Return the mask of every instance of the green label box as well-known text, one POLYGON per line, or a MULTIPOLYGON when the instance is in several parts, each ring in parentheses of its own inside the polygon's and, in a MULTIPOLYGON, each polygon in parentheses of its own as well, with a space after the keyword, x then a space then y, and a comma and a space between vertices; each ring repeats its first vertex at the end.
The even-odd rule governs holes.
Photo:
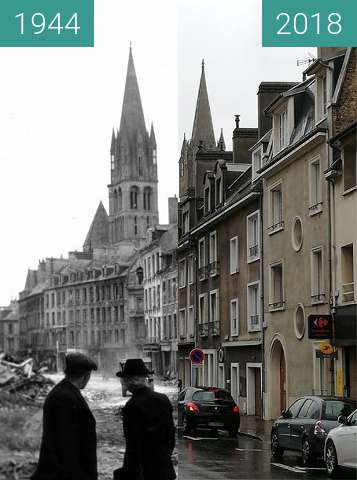
POLYGON ((0 0, 0 47, 94 47, 94 0, 0 0))
POLYGON ((350 47, 357 46, 357 0, 262 0, 262 39, 263 47, 350 47))

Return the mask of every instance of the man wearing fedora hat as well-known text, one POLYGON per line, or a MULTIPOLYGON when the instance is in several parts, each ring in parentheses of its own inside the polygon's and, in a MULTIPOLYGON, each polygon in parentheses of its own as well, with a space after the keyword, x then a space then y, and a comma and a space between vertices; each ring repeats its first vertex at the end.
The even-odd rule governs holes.
POLYGON ((43 412, 43 433, 38 466, 31 480, 97 480, 96 435, 96 422, 85 400, 80 392, 88 383, 92 370, 97 370, 97 366, 91 359, 80 353, 71 353, 66 356, 65 378, 52 389, 45 400, 43 412))
POLYGON ((172 406, 167 396, 154 391, 149 387, 148 376, 154 373, 147 369, 142 359, 128 359, 122 370, 116 374, 121 380, 125 387, 132 393, 132 397, 123 408, 123 423, 126 446, 123 467, 114 471, 114 480, 174 480, 176 476, 171 460, 171 456, 175 446, 175 428, 172 415, 172 406))

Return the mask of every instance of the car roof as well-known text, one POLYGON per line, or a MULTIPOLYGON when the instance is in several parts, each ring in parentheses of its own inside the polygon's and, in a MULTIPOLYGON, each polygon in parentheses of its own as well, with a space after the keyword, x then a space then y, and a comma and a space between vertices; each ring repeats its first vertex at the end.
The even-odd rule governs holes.
POLYGON ((328 400, 335 401, 341 401, 349 403, 356 404, 357 402, 356 400, 347 397, 335 396, 329 396, 321 395, 323 396, 317 395, 305 395, 300 397, 296 400, 305 399, 313 399, 325 401, 330 401, 328 400))

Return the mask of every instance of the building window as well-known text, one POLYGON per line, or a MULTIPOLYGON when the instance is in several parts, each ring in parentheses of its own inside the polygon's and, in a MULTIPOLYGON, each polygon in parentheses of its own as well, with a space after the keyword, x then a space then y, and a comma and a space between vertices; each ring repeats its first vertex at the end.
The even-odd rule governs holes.
POLYGON ((136 236, 138 233, 137 218, 135 215, 134 220, 134 235, 136 236))
POLYGON ((133 209, 138 209, 138 188, 134 186, 135 187, 131 187, 130 194, 130 208, 133 209))
POLYGON ((219 322, 219 295, 218 290, 214 290, 210 292, 210 323, 215 323, 219 322))
POLYGON ((287 112, 286 110, 281 113, 280 113, 277 118, 279 131, 278 129, 278 140, 279 150, 281 150, 288 145, 288 131, 287 116, 287 112))
POLYGON ((144 203, 144 210, 151 210, 151 206, 152 190, 150 187, 145 187, 143 195, 145 196, 143 197, 144 203))
POLYGON ((324 302, 325 296, 324 286, 323 255, 323 251, 322 247, 313 249, 311 256, 311 295, 312 303, 317 303, 324 302))
POLYGON ((209 238, 209 248, 210 270, 210 276, 214 276, 218 275, 219 271, 219 266, 217 256, 217 236, 216 232, 211 232, 209 238))
POLYGON ((182 338, 186 338, 186 309, 182 309, 180 310, 179 311, 179 336, 182 340, 182 338))
POLYGON ((305 313, 304 308, 302 304, 298 304, 295 310, 294 321, 294 328, 296 337, 300 340, 303 338, 305 330, 305 313))
POLYGON ((350 141, 344 145, 343 150, 343 168, 344 190, 346 191, 356 186, 357 182, 356 168, 357 162, 357 156, 356 139, 355 137, 350 141))
POLYGON ((239 271, 239 263, 238 242, 238 237, 234 237, 230 239, 230 274, 233 274, 239 271))
POLYGON ((257 171, 261 168, 262 164, 262 146, 260 146, 257 150, 253 151, 252 156, 252 179, 254 180, 258 175, 257 171))
POLYGON ((319 121, 326 117, 327 111, 327 106, 329 97, 328 88, 328 82, 326 74, 317 77, 317 90, 316 117, 317 121, 319 121))
POLYGON ((283 265, 282 261, 280 261, 270 266, 270 273, 269 296, 269 306, 270 310, 283 309, 285 305, 284 298, 283 273, 283 265))
POLYGON ((320 159, 318 158, 310 161, 309 184, 309 212, 311 216, 316 213, 321 212, 322 200, 321 184, 322 180, 321 174, 320 159))
POLYGON ((239 319, 238 302, 238 298, 231 300, 230 305, 230 322, 231 336, 238 336, 239 334, 239 319))
POLYGON ((189 212, 184 210, 182 218, 182 222, 183 234, 185 234, 189 232, 189 212))
POLYGON ((215 202, 217 207, 223 203, 223 196, 222 185, 222 181, 221 177, 218 177, 216 180, 215 192, 216 200, 215 202))
POLYGON ((259 211, 257 211, 247 216, 247 262, 249 263, 258 260, 260 257, 260 242, 259 238, 260 234, 260 230, 259 226, 260 218, 259 211))
POLYGON ((198 310, 199 332, 200 336, 206 336, 208 333, 208 319, 207 298, 207 293, 204 293, 199 295, 198 310))
POLYGON ((192 338, 194 337, 194 307, 192 306, 190 306, 188 310, 188 332, 187 332, 189 337, 192 338))
POLYGON ((186 286, 186 260, 184 259, 179 262, 179 288, 182 288, 186 286))
POLYGON ((300 251, 303 241, 303 233, 302 222, 300 217, 295 217, 292 228, 292 243, 293 247, 296 252, 300 251))
POLYGON ((354 292, 354 253, 353 244, 349 244, 341 248, 341 257, 342 291, 342 302, 350 302, 354 301, 355 297, 354 292))
POLYGON ((207 278, 206 256, 205 239, 205 238, 201 238, 198 243, 198 277, 200 281, 206 280, 207 278))
POLYGON ((211 210, 210 205, 210 188, 208 187, 207 186, 204 190, 204 206, 205 212, 207 215, 210 211, 211 210))
POLYGON ((269 201, 270 225, 268 228, 269 234, 274 233, 283 229, 284 225, 283 216, 282 193, 282 187, 281 182, 272 187, 269 192, 269 201))
POLYGON ((188 258, 188 266, 187 270, 188 278, 188 284, 192 284, 194 280, 194 259, 193 255, 190 255, 188 258))
POLYGON ((247 285, 247 313, 248 327, 248 331, 256 331, 260 330, 261 326, 260 315, 260 284, 258 280, 257 282, 253 282, 247 285))

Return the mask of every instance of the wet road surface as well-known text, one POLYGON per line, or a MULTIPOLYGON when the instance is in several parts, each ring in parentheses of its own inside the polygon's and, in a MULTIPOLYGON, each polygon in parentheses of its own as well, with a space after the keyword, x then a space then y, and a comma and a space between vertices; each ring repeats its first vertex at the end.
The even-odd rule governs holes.
MULTIPOLYGON (((207 432, 199 431, 196 438, 192 437, 184 437, 180 431, 179 436, 178 446, 179 458, 179 480, 193 480, 256 479, 297 479, 304 480, 328 478, 322 462, 317 462, 313 468, 303 468, 299 454, 294 452, 285 452, 283 459, 275 460, 271 458, 270 449, 270 442, 265 440, 261 441, 241 435, 236 439, 231 439, 222 432, 215 438, 207 432)), ((343 478, 356 478, 347 473, 343 478)))

